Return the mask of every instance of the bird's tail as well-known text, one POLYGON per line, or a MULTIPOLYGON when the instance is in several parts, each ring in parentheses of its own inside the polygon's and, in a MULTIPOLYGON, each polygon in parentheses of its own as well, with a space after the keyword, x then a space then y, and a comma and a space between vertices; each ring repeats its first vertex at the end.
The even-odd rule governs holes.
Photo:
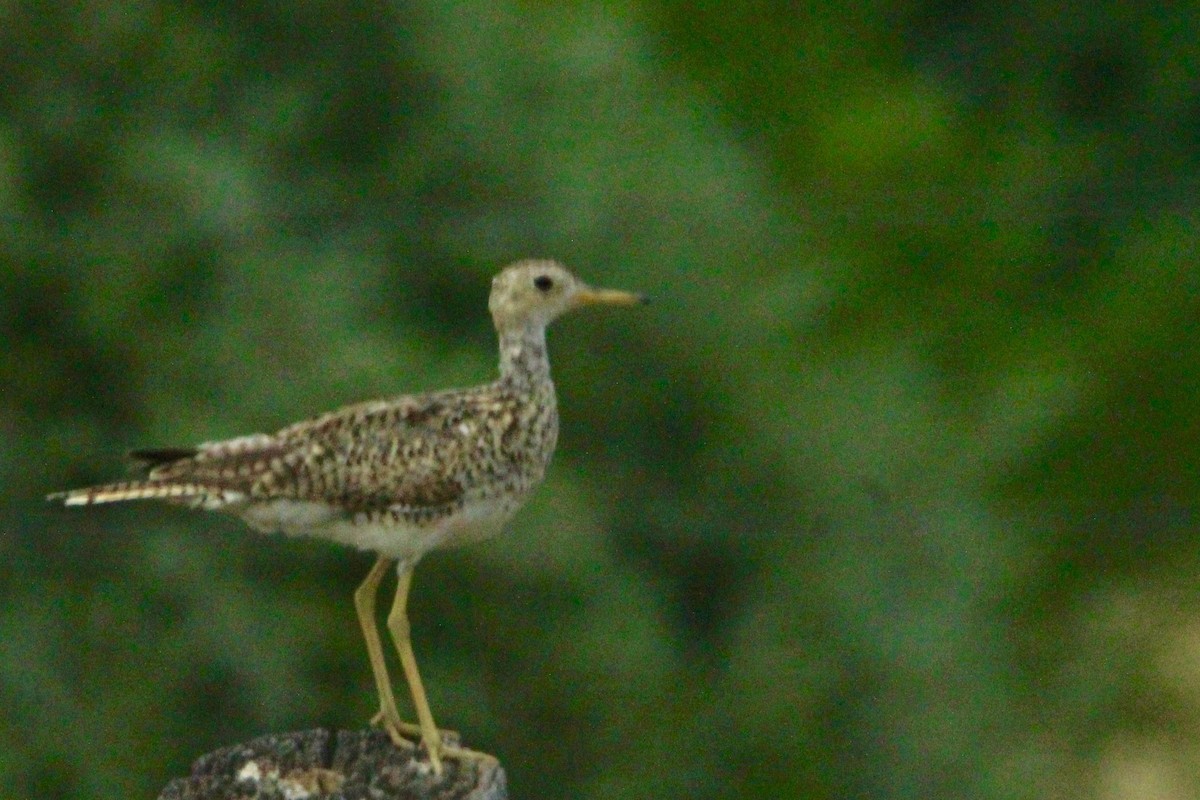
POLYGON ((47 500, 61 503, 65 506, 85 506, 127 501, 154 499, 201 505, 223 493, 210 487, 195 483, 142 480, 112 483, 54 493, 47 496, 47 500))

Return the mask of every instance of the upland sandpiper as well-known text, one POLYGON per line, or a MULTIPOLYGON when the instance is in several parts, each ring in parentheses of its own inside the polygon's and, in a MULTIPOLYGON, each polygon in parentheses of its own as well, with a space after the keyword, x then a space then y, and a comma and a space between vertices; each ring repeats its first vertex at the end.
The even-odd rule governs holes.
POLYGON ((419 737, 437 774, 442 771, 442 756, 468 755, 468 751, 444 746, 427 701, 411 645, 406 607, 414 566, 429 551, 493 537, 542 480, 557 440, 558 417, 545 340, 546 325, 566 311, 589 304, 630 305, 645 300, 640 294, 588 287, 555 261, 526 260, 507 267, 493 279, 489 307, 499 338, 499 379, 481 386, 356 404, 289 426, 273 434, 257 434, 189 447, 134 451, 131 455, 148 470, 144 478, 67 491, 49 496, 73 507, 147 498, 234 514, 257 530, 328 539, 380 554, 354 596, 380 702, 376 718, 398 746, 413 746, 404 736, 419 737), (399 582, 387 622, 419 717, 417 726, 400 721, 376 623, 375 604, 379 584, 394 562, 399 582))

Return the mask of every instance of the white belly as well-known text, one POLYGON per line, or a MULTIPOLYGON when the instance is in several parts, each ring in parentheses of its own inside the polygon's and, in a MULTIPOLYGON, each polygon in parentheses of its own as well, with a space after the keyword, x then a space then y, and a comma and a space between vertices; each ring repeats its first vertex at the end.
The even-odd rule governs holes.
POLYGON ((315 502, 287 500, 277 500, 253 505, 239 511, 239 516, 255 529, 266 532, 280 531, 288 535, 321 538, 414 563, 431 550, 468 544, 498 535, 519 504, 512 498, 505 500, 485 500, 469 503, 463 510, 451 515, 418 524, 392 519, 388 513, 372 520, 363 514, 350 517, 330 506, 315 502))

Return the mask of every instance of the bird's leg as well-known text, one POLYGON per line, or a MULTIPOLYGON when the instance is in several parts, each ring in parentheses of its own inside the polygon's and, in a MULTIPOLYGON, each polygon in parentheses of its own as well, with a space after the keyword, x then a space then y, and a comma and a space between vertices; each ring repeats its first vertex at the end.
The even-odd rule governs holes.
MULTIPOLYGON (((442 758, 495 760, 494 756, 454 745, 446 745, 441 732, 436 726, 419 673, 411 643, 410 626, 407 614, 407 600, 412 581, 413 565, 410 561, 400 565, 396 597, 387 622, 399 655, 418 715, 421 739, 429 753, 435 773, 442 774, 442 758)), ((457 742, 457 733, 447 731, 452 741, 457 742)))
POLYGON ((413 576, 413 565, 409 562, 401 562, 399 569, 398 583, 394 602, 387 619, 387 624, 398 652, 399 656, 418 716, 422 740, 428 751, 435 773, 442 774, 441 756, 443 749, 440 733, 436 727, 419 673, 411 643, 409 622, 407 614, 407 600, 413 576))
POLYGON ((422 730, 419 726, 401 721, 396 706, 393 691, 386 667, 375 615, 377 593, 379 585, 392 563, 390 559, 381 555, 354 594, 355 606, 366 643, 370 662, 380 702, 380 711, 372 720, 372 724, 381 724, 397 746, 413 746, 402 734, 414 737, 420 735, 422 730))

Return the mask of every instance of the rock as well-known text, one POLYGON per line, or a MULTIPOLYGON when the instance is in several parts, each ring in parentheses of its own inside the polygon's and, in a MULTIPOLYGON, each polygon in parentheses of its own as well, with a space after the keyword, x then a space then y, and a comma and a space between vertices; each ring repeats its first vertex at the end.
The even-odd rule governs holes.
MULTIPOLYGON (((173 779, 159 796, 159 800, 507 800, 505 771, 493 757, 482 754, 468 758, 443 758, 444 773, 437 777, 427 759, 419 758, 416 749, 399 749, 384 732, 373 730, 331 732, 324 729, 268 735, 240 744, 229 746, 198 758, 189 777, 173 779)), ((457 741, 447 736, 447 745, 457 746, 457 741)))

